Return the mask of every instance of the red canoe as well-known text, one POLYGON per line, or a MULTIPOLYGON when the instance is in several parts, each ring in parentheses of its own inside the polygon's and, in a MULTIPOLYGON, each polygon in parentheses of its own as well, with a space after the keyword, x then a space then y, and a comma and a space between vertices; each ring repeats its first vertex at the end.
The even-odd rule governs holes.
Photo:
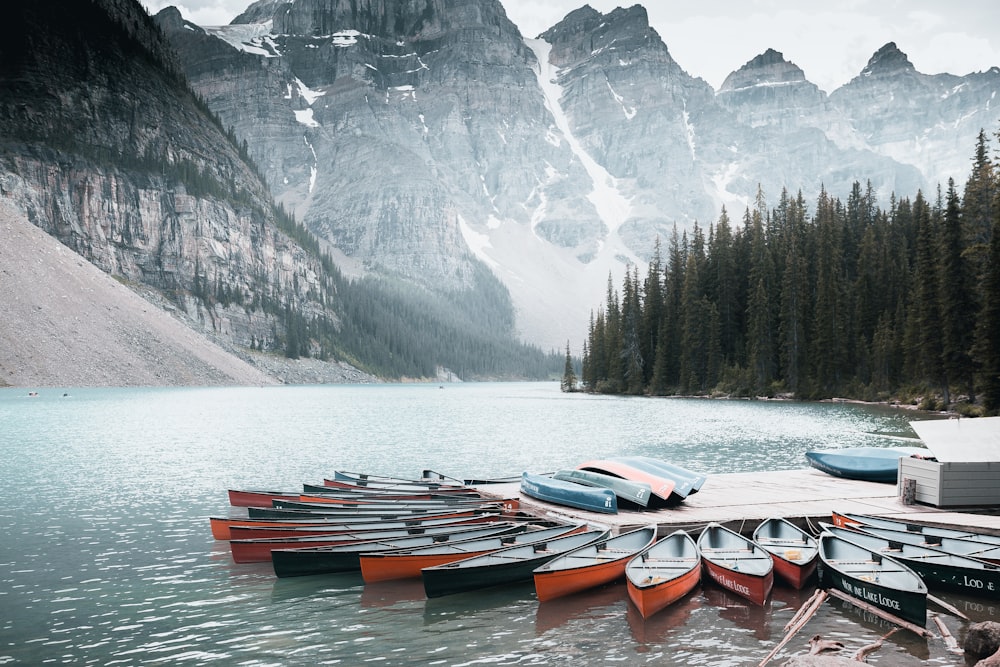
POLYGON ((684 597, 698 585, 701 579, 701 560, 696 543, 684 530, 678 530, 640 552, 629 561, 625 569, 626 583, 629 598, 639 611, 643 618, 648 618, 684 597))
POLYGON ((535 569, 533 575, 538 601, 543 602, 615 581, 623 577, 627 564, 632 557, 652 545, 656 538, 657 526, 654 524, 596 542, 588 544, 563 554, 535 569))
POLYGON ((763 605, 770 593, 773 586, 773 562, 770 554, 753 541, 716 523, 709 523, 699 537, 697 544, 707 573, 719 585, 759 605, 763 605))
POLYGON ((816 571, 819 551, 817 540, 812 536, 787 520, 780 518, 771 518, 762 522, 754 532, 753 539, 756 543, 771 555, 775 574, 782 580, 796 589, 803 589, 816 571))
POLYGON ((478 510, 463 509, 456 511, 442 511, 414 513, 394 513, 390 512, 327 514, 303 512, 296 513, 290 512, 288 516, 281 518, 249 517, 210 517, 210 524, 213 537, 218 540, 232 540, 231 530, 233 526, 321 526, 383 522, 404 522, 408 525, 414 525, 428 520, 478 518, 482 521, 490 521, 499 520, 500 512, 485 512, 478 510))
POLYGON ((238 563, 262 562, 271 561, 271 552, 276 549, 291 549, 305 547, 335 546, 362 540, 404 537, 418 535, 438 535, 451 533, 465 529, 480 528, 499 524, 499 522, 484 524, 475 519, 457 519, 452 522, 427 526, 420 525, 393 528, 385 527, 378 529, 357 530, 351 532, 307 537, 242 540, 231 540, 229 544, 234 561, 238 563))
POLYGON ((230 505, 237 507, 270 507, 272 504, 272 500, 298 500, 300 493, 296 492, 263 491, 253 490, 237 490, 229 489, 228 493, 230 505))
POLYGON ((366 583, 413 578, 420 578, 422 568, 446 564, 460 560, 489 553, 505 547, 544 541, 580 532, 587 528, 582 524, 566 524, 556 526, 534 529, 520 534, 480 538, 472 540, 463 540, 416 548, 362 554, 360 558, 361 572, 366 583))

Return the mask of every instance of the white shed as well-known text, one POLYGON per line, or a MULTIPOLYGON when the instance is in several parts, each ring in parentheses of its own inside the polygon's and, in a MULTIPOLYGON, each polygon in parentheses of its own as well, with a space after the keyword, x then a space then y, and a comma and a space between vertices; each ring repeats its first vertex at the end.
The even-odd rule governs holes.
POLYGON ((909 423, 936 460, 904 457, 900 461, 899 485, 901 496, 907 484, 915 484, 915 501, 941 507, 1000 505, 1000 417, 914 421, 909 423))

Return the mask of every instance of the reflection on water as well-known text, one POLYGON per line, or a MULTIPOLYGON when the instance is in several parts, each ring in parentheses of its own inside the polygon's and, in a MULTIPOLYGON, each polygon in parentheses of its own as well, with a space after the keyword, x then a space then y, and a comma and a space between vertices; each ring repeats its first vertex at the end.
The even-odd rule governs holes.
MULTIPOLYGON (((738 401, 710 401, 564 395, 555 383, 427 386, 293 387, 213 389, 72 389, 67 400, 59 389, 27 400, 21 390, 0 389, 0 512, 6 539, 0 541, 0 663, 343 665, 599 664, 740 665, 758 662, 784 634, 782 628, 807 592, 776 588, 765 608, 753 608, 708 584, 650 619, 640 618, 620 583, 539 605, 530 583, 427 601, 419 579, 366 586, 358 574, 277 579, 268 563, 236 565, 226 544, 212 540, 207 517, 228 514, 226 489, 276 488, 293 490, 343 469, 413 477, 425 468, 484 477, 573 466, 583 459, 623 454, 649 454, 710 473, 799 468, 807 448, 880 443, 877 433, 906 434, 908 414, 850 406, 738 401)), ((887 633, 881 622, 830 601, 777 659, 806 651, 806 638, 817 633, 858 647, 887 633)), ((942 644, 896 632, 877 655, 879 665, 906 665, 916 658, 952 664, 942 644)), ((999 620, 996 604, 947 596, 947 600, 978 620, 999 620)), ((949 615, 947 626, 960 638, 964 625, 949 615)))

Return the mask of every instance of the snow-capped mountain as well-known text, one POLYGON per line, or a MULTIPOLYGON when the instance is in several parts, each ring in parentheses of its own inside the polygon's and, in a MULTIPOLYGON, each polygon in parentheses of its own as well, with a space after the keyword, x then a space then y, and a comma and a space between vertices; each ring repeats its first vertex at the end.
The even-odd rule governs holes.
POLYGON ((996 124, 993 98, 1000 89, 1000 69, 965 77, 919 74, 892 43, 878 51, 856 79, 828 95, 806 80, 801 70, 771 49, 735 70, 718 92, 676 63, 639 5, 602 14, 585 5, 534 40, 524 38, 507 17, 499 0, 260 0, 227 26, 202 28, 183 21, 174 9, 156 17, 179 52, 188 79, 215 112, 246 143, 280 201, 333 249, 345 270, 401 277, 441 293, 472 288, 479 265, 486 264, 511 291, 522 338, 552 349, 583 336, 590 311, 602 301, 610 273, 617 286, 626 267, 647 259, 657 237, 715 221, 723 204, 737 219, 761 187, 773 204, 784 187, 812 200, 822 187, 835 196, 846 196, 854 180, 869 181, 885 202, 892 191, 909 196, 952 178, 963 183, 979 130, 996 124))

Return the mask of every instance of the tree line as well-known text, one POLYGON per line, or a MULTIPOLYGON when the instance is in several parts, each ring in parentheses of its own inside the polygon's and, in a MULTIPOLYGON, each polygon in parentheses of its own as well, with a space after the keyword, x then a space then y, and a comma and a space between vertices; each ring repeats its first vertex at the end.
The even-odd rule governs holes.
POLYGON ((776 207, 768 207, 762 190, 735 225, 724 208, 706 232, 696 223, 690 233, 674 230, 664 251, 658 238, 645 277, 633 266, 617 291, 609 276, 605 304, 592 314, 583 350, 581 387, 589 392, 662 395, 789 396, 812 400, 837 396, 871 400, 921 400, 922 408, 937 409, 953 406, 971 415, 1000 413, 1000 168, 991 158, 987 133, 979 132, 970 174, 961 194, 953 179, 929 197, 920 190, 912 199, 892 195, 886 208, 879 206, 870 183, 855 182, 845 203, 821 189, 811 214, 802 195, 782 191, 776 207))

